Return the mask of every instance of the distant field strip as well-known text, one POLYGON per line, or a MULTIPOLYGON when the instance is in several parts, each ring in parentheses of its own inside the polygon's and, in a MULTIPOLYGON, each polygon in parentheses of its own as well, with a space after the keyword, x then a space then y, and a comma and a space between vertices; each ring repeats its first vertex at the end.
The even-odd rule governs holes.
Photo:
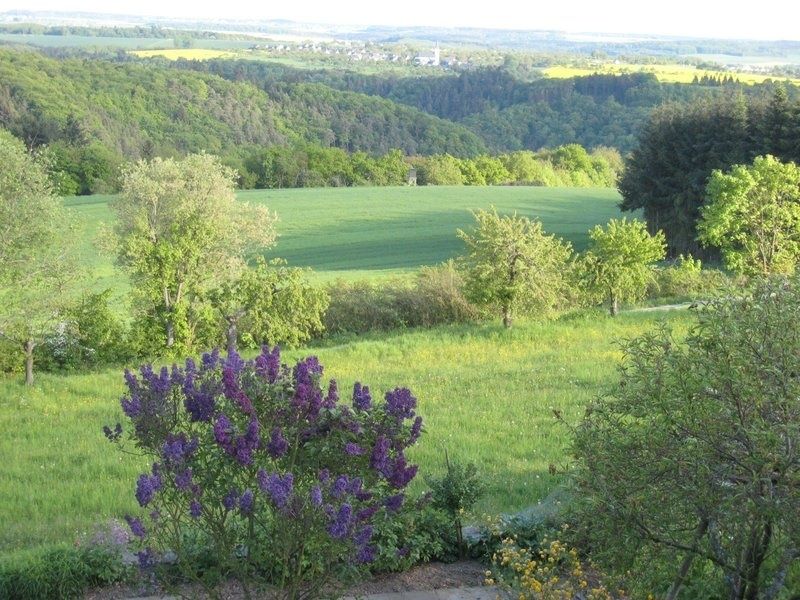
POLYGON ((148 58, 157 56, 161 56, 171 60, 185 59, 192 60, 206 60, 220 58, 229 58, 235 56, 234 52, 203 48, 166 48, 168 49, 144 50, 138 50, 130 51, 130 53, 143 58, 148 58))
POLYGON ((795 84, 800 84, 800 79, 783 78, 761 74, 740 72, 718 71, 698 69, 691 65, 677 64, 661 64, 655 65, 622 63, 624 64, 606 64, 591 68, 564 66, 552 67, 542 70, 546 77, 555 78, 567 78, 597 74, 653 73, 659 81, 667 83, 691 83, 696 76, 699 80, 706 76, 716 78, 731 76, 735 80, 747 84, 754 84, 761 83, 768 79, 773 80, 788 81, 795 84))
MULTIPOLYGON (((277 246, 269 251, 268 256, 285 258, 292 266, 312 267, 322 279, 341 276, 349 278, 372 277, 413 270, 422 265, 436 264, 460 254, 464 246, 455 233, 458 228, 468 228, 474 223, 470 211, 495 206, 500 213, 513 213, 541 219, 546 230, 570 241, 578 251, 584 249, 590 227, 621 215, 616 205, 620 199, 616 191, 608 188, 478 187, 443 187, 340 188, 244 191, 238 194, 239 199, 267 206, 279 215, 277 229, 280 235, 277 246)), ((94 245, 101 223, 110 223, 112 216, 108 208, 109 196, 70 197, 65 203, 72 209, 80 227, 82 260, 97 279, 95 288, 125 288, 125 278, 114 270, 110 258, 99 253, 94 245)))

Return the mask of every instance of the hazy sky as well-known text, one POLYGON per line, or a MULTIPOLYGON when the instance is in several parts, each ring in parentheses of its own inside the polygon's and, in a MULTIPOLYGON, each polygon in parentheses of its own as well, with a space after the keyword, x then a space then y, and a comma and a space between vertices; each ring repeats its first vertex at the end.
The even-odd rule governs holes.
POLYGON ((241 19, 256 18, 283 18, 303 21, 342 24, 465 26, 528 29, 553 29, 580 32, 650 33, 710 37, 800 40, 800 3, 796 0, 750 2, 689 0, 539 0, 503 0, 448 2, 425 0, 386 1, 262 0, 189 1, 127 0, 112 2, 97 0, 0 0, 0 12, 11 9, 81 11, 197 18, 222 17, 241 19))

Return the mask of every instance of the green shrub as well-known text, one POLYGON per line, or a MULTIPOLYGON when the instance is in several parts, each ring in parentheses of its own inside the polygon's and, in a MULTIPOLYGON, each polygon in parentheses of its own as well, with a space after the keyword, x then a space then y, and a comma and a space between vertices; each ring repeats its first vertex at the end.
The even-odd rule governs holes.
POLYGON ((684 298, 694 300, 712 297, 729 284, 729 278, 721 271, 714 269, 703 269, 700 261, 688 256, 681 255, 673 264, 655 269, 654 278, 648 285, 647 298, 684 298))
POLYGON ((72 370, 112 364, 120 364, 135 358, 135 352, 128 338, 128 328, 123 318, 110 308, 109 302, 112 291, 108 289, 102 292, 86 295, 66 311, 65 318, 37 350, 37 360, 42 370, 72 370))
POLYGON ((372 566, 373 572, 399 572, 407 570, 417 564, 433 561, 451 562, 458 557, 456 540, 449 516, 443 510, 433 507, 427 494, 413 502, 408 501, 401 510, 390 517, 381 514, 375 521, 374 542, 378 549, 378 555, 372 566))
POLYGON ((415 279, 395 279, 382 283, 337 281, 328 287, 330 302, 324 320, 326 331, 333 334, 352 333, 362 333, 368 331, 385 331, 405 327, 430 327, 441 324, 471 322, 481 319, 483 312, 467 300, 463 293, 463 279, 451 261, 438 266, 421 268, 415 279))
POLYGON ((800 444, 800 334, 800 279, 761 282, 751 291, 717 299, 702 310, 687 335, 676 337, 665 327, 624 343, 625 360, 615 389, 591 404, 576 432, 572 449, 575 459, 576 506, 594 557, 617 571, 632 570, 645 592, 667 593, 674 599, 698 575, 714 598, 779 598, 779 592, 792 590, 791 574, 800 570, 800 462, 796 451, 800 444))
POLYGON ((106 546, 91 545, 79 547, 58 547, 28 555, 21 559, 7 561, 0 565, 0 598, 8 600, 59 600, 73 598, 81 598, 89 588, 109 585, 128 580, 132 575, 132 569, 124 565, 118 551, 106 546))
POLYGON ((438 477, 432 476, 424 478, 431 489, 432 506, 441 510, 448 516, 457 541, 457 546, 460 556, 466 556, 466 546, 463 536, 463 519, 483 494, 485 490, 485 486, 479 477, 476 466, 471 463, 465 465, 457 462, 451 462, 445 453, 446 469, 445 475, 438 477))

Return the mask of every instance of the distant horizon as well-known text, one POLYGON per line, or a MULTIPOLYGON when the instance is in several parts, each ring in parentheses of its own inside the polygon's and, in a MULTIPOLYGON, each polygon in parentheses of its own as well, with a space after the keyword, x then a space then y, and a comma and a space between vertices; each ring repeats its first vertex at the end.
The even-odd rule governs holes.
POLYGON ((249 21, 288 21, 296 24, 335 27, 355 27, 483 29, 514 31, 538 31, 605 36, 651 36, 675 38, 766 41, 800 41, 800 29, 795 25, 800 19, 800 4, 788 7, 773 1, 762 2, 756 12, 752 6, 731 2, 690 2, 686 0, 673 0, 668 11, 655 17, 645 13, 642 3, 620 0, 600 6, 585 0, 572 3, 569 8, 549 6, 516 8, 509 0, 498 0, 489 7, 464 9, 444 6, 418 0, 408 0, 400 11, 392 12, 384 4, 360 1, 330 5, 318 0, 299 1, 279 7, 254 7, 243 0, 230 0, 225 4, 181 1, 168 4, 151 0, 112 6, 98 0, 72 0, 68 3, 56 0, 27 0, 24 5, 9 6, 8 0, 0 0, 0 14, 13 12, 32 13, 54 13, 65 19, 72 13, 76 19, 90 15, 126 18, 203 22, 218 21, 245 23, 249 21))

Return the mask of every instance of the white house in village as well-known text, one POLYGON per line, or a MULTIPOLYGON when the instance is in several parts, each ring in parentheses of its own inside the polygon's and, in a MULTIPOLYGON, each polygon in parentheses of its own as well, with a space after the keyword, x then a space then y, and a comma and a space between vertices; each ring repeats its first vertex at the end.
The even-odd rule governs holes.
POLYGON ((414 59, 415 64, 423 66, 440 66, 440 50, 439 46, 437 42, 432 52, 426 53, 421 53, 417 55, 414 59))

